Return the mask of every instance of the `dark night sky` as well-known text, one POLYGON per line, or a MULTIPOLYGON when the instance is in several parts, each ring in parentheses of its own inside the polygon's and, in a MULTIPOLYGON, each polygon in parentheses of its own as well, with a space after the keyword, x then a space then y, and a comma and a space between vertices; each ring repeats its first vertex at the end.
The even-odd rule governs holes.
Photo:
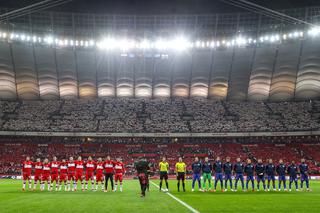
MULTIPOLYGON (((56 11, 81 12, 97 13, 140 14, 190 14, 213 13, 234 12, 243 11, 242 9, 231 6, 217 0, 73 0, 72 2, 50 9, 56 11)), ((298 7, 315 6, 320 5, 319 0, 249 0, 252 2, 274 9, 281 9, 298 7)), ((0 0, 0 7, 18 8, 42 1, 43 0, 0 0)))

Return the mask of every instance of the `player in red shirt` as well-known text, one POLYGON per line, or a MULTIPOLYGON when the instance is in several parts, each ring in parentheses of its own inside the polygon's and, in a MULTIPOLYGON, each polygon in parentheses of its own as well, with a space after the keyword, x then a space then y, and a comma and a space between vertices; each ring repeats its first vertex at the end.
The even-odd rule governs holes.
POLYGON ((25 191, 26 185, 26 181, 28 180, 29 189, 31 190, 31 175, 33 162, 29 160, 31 159, 29 158, 31 157, 27 156, 25 161, 22 164, 22 172, 23 186, 22 190, 25 191))
POLYGON ((65 159, 63 159, 59 166, 60 171, 59 180, 59 191, 61 191, 62 187, 62 182, 64 183, 64 187, 65 189, 63 190, 67 191, 67 181, 68 177, 67 172, 68 170, 68 166, 65 159))
POLYGON ((37 183, 38 181, 40 185, 41 183, 42 167, 42 163, 40 158, 37 158, 35 163, 33 165, 35 169, 34 178, 34 185, 33 190, 36 190, 37 183))
POLYGON ((51 168, 51 188, 53 188, 53 182, 55 181, 56 186, 55 190, 57 191, 59 187, 59 170, 60 162, 58 162, 56 156, 55 157, 54 155, 53 160, 50 164, 51 168))
POLYGON ((117 191, 117 186, 119 180, 120 183, 120 192, 122 192, 122 187, 123 175, 125 172, 124 164, 122 163, 120 158, 117 158, 114 166, 115 174, 115 186, 114 191, 117 191))
POLYGON ((88 160, 85 164, 86 172, 86 183, 85 190, 88 190, 88 181, 91 180, 91 187, 93 191, 94 189, 94 174, 95 166, 95 162, 93 161, 91 155, 90 157, 89 155, 88 160))
POLYGON ((50 173, 51 167, 49 162, 47 158, 46 158, 43 163, 42 181, 41 186, 41 190, 42 192, 45 188, 45 182, 47 182, 48 190, 51 191, 50 183, 51 185, 50 173))
POLYGON ((79 156, 77 161, 75 161, 76 167, 76 179, 75 192, 77 189, 77 183, 79 179, 81 182, 82 191, 84 191, 83 175, 84 163, 84 161, 83 161, 81 156, 79 156))
POLYGON ((68 163, 67 162, 68 172, 68 191, 70 191, 71 190, 70 185, 71 183, 69 182, 73 181, 73 185, 72 191, 74 191, 76 185, 75 170, 76 167, 75 162, 73 159, 73 157, 70 157, 68 163))
POLYGON ((113 192, 114 188, 113 178, 114 170, 114 163, 108 155, 104 163, 105 173, 105 188, 104 192, 107 192, 108 184, 108 180, 110 179, 112 190, 113 192))
POLYGON ((100 181, 101 184, 101 190, 104 191, 104 177, 103 173, 104 169, 104 162, 102 162, 102 158, 98 158, 98 161, 96 163, 96 186, 95 190, 98 190, 98 185, 100 181))

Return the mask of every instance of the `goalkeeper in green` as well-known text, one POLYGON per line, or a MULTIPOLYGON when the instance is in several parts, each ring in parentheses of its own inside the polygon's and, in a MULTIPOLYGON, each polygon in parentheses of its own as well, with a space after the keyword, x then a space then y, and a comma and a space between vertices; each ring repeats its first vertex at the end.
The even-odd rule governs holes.
POLYGON ((203 184, 203 190, 206 190, 206 184, 207 180, 208 182, 209 189, 207 190, 211 191, 211 186, 212 188, 211 181, 212 175, 211 175, 213 167, 211 163, 209 161, 208 157, 206 157, 204 163, 202 164, 202 168, 203 184))

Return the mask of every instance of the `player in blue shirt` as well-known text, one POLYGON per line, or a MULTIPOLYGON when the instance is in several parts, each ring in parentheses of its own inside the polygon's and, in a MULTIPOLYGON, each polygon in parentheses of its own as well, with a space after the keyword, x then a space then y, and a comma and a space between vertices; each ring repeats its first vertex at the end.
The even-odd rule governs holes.
POLYGON ((260 183, 262 180, 264 190, 266 191, 265 176, 265 166, 262 161, 262 159, 258 159, 258 162, 255 167, 255 171, 257 176, 257 191, 260 191, 260 183))
POLYGON ((305 180, 306 183, 306 187, 308 192, 309 190, 309 183, 308 170, 309 170, 308 166, 305 161, 305 159, 301 159, 301 164, 299 165, 300 175, 301 180, 300 187, 301 185, 301 190, 303 190, 303 184, 305 180))
POLYGON ((244 179, 243 174, 244 164, 242 163, 240 158, 237 158, 236 162, 237 161, 234 165, 233 169, 236 175, 235 182, 235 187, 234 191, 237 191, 237 184, 240 179, 242 188, 243 192, 244 190, 244 179))
POLYGON ((279 160, 279 164, 276 168, 276 171, 278 175, 278 190, 281 191, 281 183, 283 183, 284 191, 288 190, 286 188, 286 171, 287 169, 285 164, 284 164, 282 159, 279 160))
POLYGON ((248 190, 248 186, 250 181, 251 181, 252 189, 253 192, 254 190, 254 165, 252 164, 250 158, 249 160, 248 158, 247 163, 244 168, 244 171, 247 176, 246 183, 246 190, 248 190))
POLYGON ((232 175, 233 165, 230 161, 230 157, 228 157, 227 156, 226 161, 223 165, 224 176, 225 180, 225 191, 229 190, 227 185, 228 181, 229 181, 230 186, 230 190, 233 191, 232 184, 232 175))
POLYGON ((272 181, 273 188, 274 192, 276 190, 275 183, 275 165, 273 164, 273 160, 271 159, 269 159, 269 161, 267 165, 266 166, 266 172, 268 180, 267 187, 269 192, 270 190, 270 182, 272 181))
POLYGON ((298 187, 298 183, 297 174, 298 168, 296 164, 295 165, 295 161, 291 161, 293 162, 288 166, 287 171, 289 175, 290 179, 289 180, 289 191, 291 191, 292 182, 295 182, 296 191, 299 191, 298 187))
POLYGON ((201 173, 202 165, 198 158, 199 157, 195 157, 195 160, 193 164, 192 165, 193 176, 192 185, 192 193, 194 190, 195 183, 197 180, 198 184, 199 191, 202 191, 201 184, 201 173))
POLYGON ((215 178, 214 187, 214 191, 215 193, 218 181, 220 181, 220 186, 222 191, 224 191, 223 186, 223 175, 222 171, 223 169, 223 165, 220 159, 220 157, 217 157, 215 163, 214 162, 213 167, 215 171, 215 178))

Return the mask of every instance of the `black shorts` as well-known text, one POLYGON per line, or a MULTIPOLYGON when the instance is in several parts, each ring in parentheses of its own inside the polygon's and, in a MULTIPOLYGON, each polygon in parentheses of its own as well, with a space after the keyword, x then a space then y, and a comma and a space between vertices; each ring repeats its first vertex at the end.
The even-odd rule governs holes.
POLYGON ((177 180, 181 180, 184 181, 185 179, 185 173, 183 172, 178 172, 177 176, 177 180))
POLYGON ((160 172, 160 180, 164 180, 163 179, 167 180, 168 178, 168 173, 166 172, 160 172))

